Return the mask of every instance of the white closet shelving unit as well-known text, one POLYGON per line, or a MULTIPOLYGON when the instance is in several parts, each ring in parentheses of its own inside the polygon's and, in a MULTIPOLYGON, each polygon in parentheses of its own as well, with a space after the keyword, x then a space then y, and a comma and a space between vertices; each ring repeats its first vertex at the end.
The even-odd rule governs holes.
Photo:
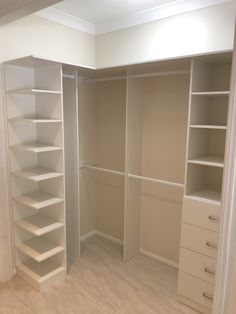
POLYGON ((6 107, 7 129, 7 134, 9 149, 9 169, 14 227, 15 264, 17 273, 39 289, 44 289, 53 283, 63 279, 66 274, 66 256, 64 197, 64 142, 63 127, 62 74, 61 65, 56 63, 29 57, 16 60, 5 64, 6 107))
POLYGON ((76 66, 66 65, 31 57, 5 63, 7 136, 9 147, 9 172, 13 211, 16 271, 36 287, 42 289, 65 277, 68 259, 70 265, 80 254, 80 241, 94 234, 100 234, 123 245, 123 260, 127 261, 140 252, 179 269, 178 293, 180 301, 204 313, 211 313, 214 287, 221 205, 221 192, 223 179, 231 63, 231 52, 212 55, 95 71, 76 66))
POLYGON ((231 55, 227 55, 221 56, 207 56, 193 59, 192 64, 189 113, 188 144, 186 168, 186 185, 183 205, 181 247, 180 253, 179 292, 180 300, 186 304, 191 306, 204 313, 211 313, 212 306, 214 295, 214 287, 218 241, 219 224, 221 208, 221 194, 223 178, 226 133, 227 129, 228 101, 230 83, 231 61, 231 55))

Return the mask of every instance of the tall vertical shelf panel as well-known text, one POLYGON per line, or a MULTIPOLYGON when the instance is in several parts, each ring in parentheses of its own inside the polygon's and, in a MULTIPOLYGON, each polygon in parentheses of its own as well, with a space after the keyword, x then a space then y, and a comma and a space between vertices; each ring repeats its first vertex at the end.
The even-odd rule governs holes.
POLYGON ((14 239, 16 272, 39 289, 43 289, 63 279, 66 274, 66 267, 65 214, 64 199, 65 195, 64 188, 64 141, 63 118, 62 83, 62 70, 59 64, 31 57, 28 57, 5 63, 5 72, 6 106, 7 132, 9 150, 9 172, 11 191, 11 200, 14 224, 14 239))
POLYGON ((231 54, 207 56, 192 59, 192 65, 188 129, 188 138, 186 168, 186 182, 185 193, 183 202, 182 225, 178 289, 180 301, 198 310, 203 313, 211 313, 214 296, 214 287, 218 242, 219 224, 221 208, 221 194, 223 178, 225 147, 227 128, 228 102, 230 83, 231 61, 231 54))

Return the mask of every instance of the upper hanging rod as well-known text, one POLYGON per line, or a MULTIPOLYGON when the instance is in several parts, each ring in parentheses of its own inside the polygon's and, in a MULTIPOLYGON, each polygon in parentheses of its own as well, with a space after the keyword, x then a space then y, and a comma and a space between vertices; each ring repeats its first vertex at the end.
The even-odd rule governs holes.
POLYGON ((146 181, 154 182, 176 187, 184 188, 184 184, 174 182, 170 181, 162 180, 149 177, 142 176, 130 174, 128 174, 128 176, 129 178, 138 179, 146 181))
POLYGON ((148 73, 138 74, 132 74, 131 73, 130 78, 143 78, 147 77, 162 76, 178 75, 189 74, 190 72, 190 70, 177 70, 173 71, 164 71, 148 73))
POLYGON ((63 78, 75 79, 75 75, 73 75, 64 73, 62 74, 63 78))
POLYGON ((83 165, 85 166, 81 166, 80 169, 86 168, 100 171, 110 173, 124 176, 124 172, 119 171, 105 168, 99 167, 92 165, 83 165))

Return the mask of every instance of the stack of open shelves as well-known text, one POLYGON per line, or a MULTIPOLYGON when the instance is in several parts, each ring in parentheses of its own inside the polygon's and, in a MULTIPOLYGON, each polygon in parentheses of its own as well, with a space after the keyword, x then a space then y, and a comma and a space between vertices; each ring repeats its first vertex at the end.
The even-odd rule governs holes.
POLYGON ((65 220, 64 205, 64 151, 62 96, 61 65, 38 59, 30 58, 24 58, 5 64, 6 103, 6 115, 8 123, 9 167, 10 182, 12 194, 12 204, 14 223, 15 253, 16 269, 17 273, 27 280, 37 288, 43 289, 65 277, 66 269, 65 244, 65 231, 64 224, 65 220))
POLYGON ((225 143, 227 127, 228 103, 230 75, 230 62, 225 61, 213 62, 214 63, 198 60, 194 60, 193 66, 191 99, 189 129, 188 167, 186 195, 193 197, 198 197, 211 202, 220 202, 221 198, 221 189, 224 164, 225 143))
POLYGON ((215 280, 219 225, 221 206, 221 198, 225 153, 225 146, 227 129, 228 103, 230 83, 231 55, 223 56, 208 56, 194 59, 192 63, 192 76, 190 92, 189 118, 187 159, 186 166, 186 180, 185 195, 183 204, 181 245, 180 258, 179 293, 182 301, 204 313, 211 313, 214 296, 214 284, 215 280), (194 288, 188 288, 190 281, 194 288))

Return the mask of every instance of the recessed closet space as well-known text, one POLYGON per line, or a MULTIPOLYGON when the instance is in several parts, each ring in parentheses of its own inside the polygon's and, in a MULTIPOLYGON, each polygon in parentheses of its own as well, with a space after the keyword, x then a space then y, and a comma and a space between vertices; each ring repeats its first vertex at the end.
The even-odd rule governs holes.
POLYGON ((124 222, 124 208, 125 154, 125 137, 126 115, 126 70, 119 69, 114 71, 99 71, 95 74, 92 72, 80 73, 79 80, 79 126, 80 158, 80 214, 81 238, 83 239, 92 234, 101 234, 118 242, 123 242, 124 222))
POLYGON ((181 60, 133 67, 129 68, 128 83, 127 116, 127 144, 126 159, 127 163, 126 174, 125 235, 125 261, 140 252, 166 262, 171 265, 177 267, 179 255, 182 201, 184 189, 185 163, 188 111, 190 68, 190 60, 181 60))
POLYGON ((65 277, 66 261, 65 255, 64 218, 64 187, 63 126, 61 75, 61 65, 33 58, 23 59, 5 65, 6 103, 6 112, 8 129, 9 161, 10 182, 12 195, 12 203, 14 222, 14 235, 15 257, 17 273, 26 278, 37 288, 44 288, 52 283, 65 277))

